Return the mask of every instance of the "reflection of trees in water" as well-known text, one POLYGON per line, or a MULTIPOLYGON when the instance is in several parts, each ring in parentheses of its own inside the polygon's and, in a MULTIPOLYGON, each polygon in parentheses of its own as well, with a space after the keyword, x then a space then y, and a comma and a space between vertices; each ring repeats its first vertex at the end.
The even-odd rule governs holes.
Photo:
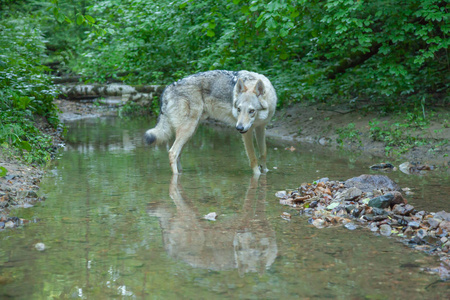
POLYGON ((240 275, 250 272, 264 273, 265 269, 271 266, 277 255, 277 249, 275 232, 272 228, 265 215, 265 199, 266 189, 265 176, 260 182, 260 186, 258 190, 258 179, 251 178, 244 201, 242 211, 230 220, 220 220, 213 222, 202 220, 202 217, 191 200, 187 199, 177 176, 173 176, 170 186, 170 195, 176 206, 176 214, 172 215, 169 210, 163 207, 151 208, 147 211, 152 215, 159 217, 162 230, 164 246, 169 255, 174 258, 183 261, 196 268, 204 268, 218 271, 238 268, 240 275))

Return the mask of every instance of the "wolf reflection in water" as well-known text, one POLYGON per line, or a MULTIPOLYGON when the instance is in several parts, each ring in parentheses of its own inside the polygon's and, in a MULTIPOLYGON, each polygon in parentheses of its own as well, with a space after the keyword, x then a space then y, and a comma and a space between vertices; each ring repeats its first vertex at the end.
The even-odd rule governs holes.
POLYGON ((171 180, 169 193, 176 207, 176 212, 172 213, 169 206, 150 207, 148 213, 159 218, 162 231, 164 247, 168 254, 175 259, 184 261, 193 267, 218 271, 229 270, 237 268, 240 275, 250 272, 257 272, 262 275, 273 263, 277 255, 276 234, 265 216, 266 188, 266 179, 264 175, 260 180, 252 176, 245 196, 241 211, 233 218, 225 220, 220 220, 220 214, 216 223, 200 219, 202 215, 197 211, 195 201, 187 198, 177 175, 174 175, 171 180))

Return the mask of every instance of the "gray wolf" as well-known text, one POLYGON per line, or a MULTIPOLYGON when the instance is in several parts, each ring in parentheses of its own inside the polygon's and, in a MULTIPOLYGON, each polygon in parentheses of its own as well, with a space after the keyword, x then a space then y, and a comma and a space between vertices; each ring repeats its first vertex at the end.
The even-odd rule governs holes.
POLYGON ((236 130, 242 134, 245 147, 254 175, 259 175, 267 172, 266 159, 267 154, 265 136, 265 127, 275 113, 277 98, 276 93, 270 81, 263 75, 247 71, 231 71, 217 70, 194 74, 171 84, 164 90, 161 100, 160 116, 156 127, 148 130, 145 134, 145 138, 148 144, 167 142, 175 132, 175 140, 169 151, 169 158, 172 171, 175 175, 182 171, 180 157, 183 147, 195 132, 200 121, 209 117, 235 126, 236 130), (260 155, 260 164, 258 164, 253 143, 253 133, 254 131, 260 155))

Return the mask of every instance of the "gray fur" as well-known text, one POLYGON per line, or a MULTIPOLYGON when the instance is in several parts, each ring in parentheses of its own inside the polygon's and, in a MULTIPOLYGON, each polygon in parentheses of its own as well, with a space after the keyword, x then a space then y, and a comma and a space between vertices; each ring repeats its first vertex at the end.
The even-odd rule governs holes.
POLYGON ((274 114, 277 100, 275 91, 269 80, 261 74, 245 71, 232 72, 232 71, 217 70, 198 73, 182 79, 168 86, 163 93, 161 101, 161 114, 156 127, 147 131, 145 135, 146 140, 149 144, 166 142, 176 132, 175 142, 169 152, 170 161, 173 173, 179 173, 181 166, 179 158, 184 145, 194 133, 200 121, 208 117, 222 121, 235 126, 237 130, 243 134, 244 141, 254 174, 260 174, 260 170, 257 164, 252 138, 254 128, 257 136, 258 145, 260 149, 263 173, 268 170, 265 164, 266 152, 264 128, 274 114))

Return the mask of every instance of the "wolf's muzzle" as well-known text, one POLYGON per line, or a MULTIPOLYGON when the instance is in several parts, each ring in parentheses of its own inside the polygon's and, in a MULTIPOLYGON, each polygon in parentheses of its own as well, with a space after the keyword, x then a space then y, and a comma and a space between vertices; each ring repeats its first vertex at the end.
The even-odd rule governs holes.
POLYGON ((246 129, 244 132, 244 126, 240 124, 238 125, 236 125, 236 130, 237 130, 242 134, 246 133, 247 131, 246 129))

